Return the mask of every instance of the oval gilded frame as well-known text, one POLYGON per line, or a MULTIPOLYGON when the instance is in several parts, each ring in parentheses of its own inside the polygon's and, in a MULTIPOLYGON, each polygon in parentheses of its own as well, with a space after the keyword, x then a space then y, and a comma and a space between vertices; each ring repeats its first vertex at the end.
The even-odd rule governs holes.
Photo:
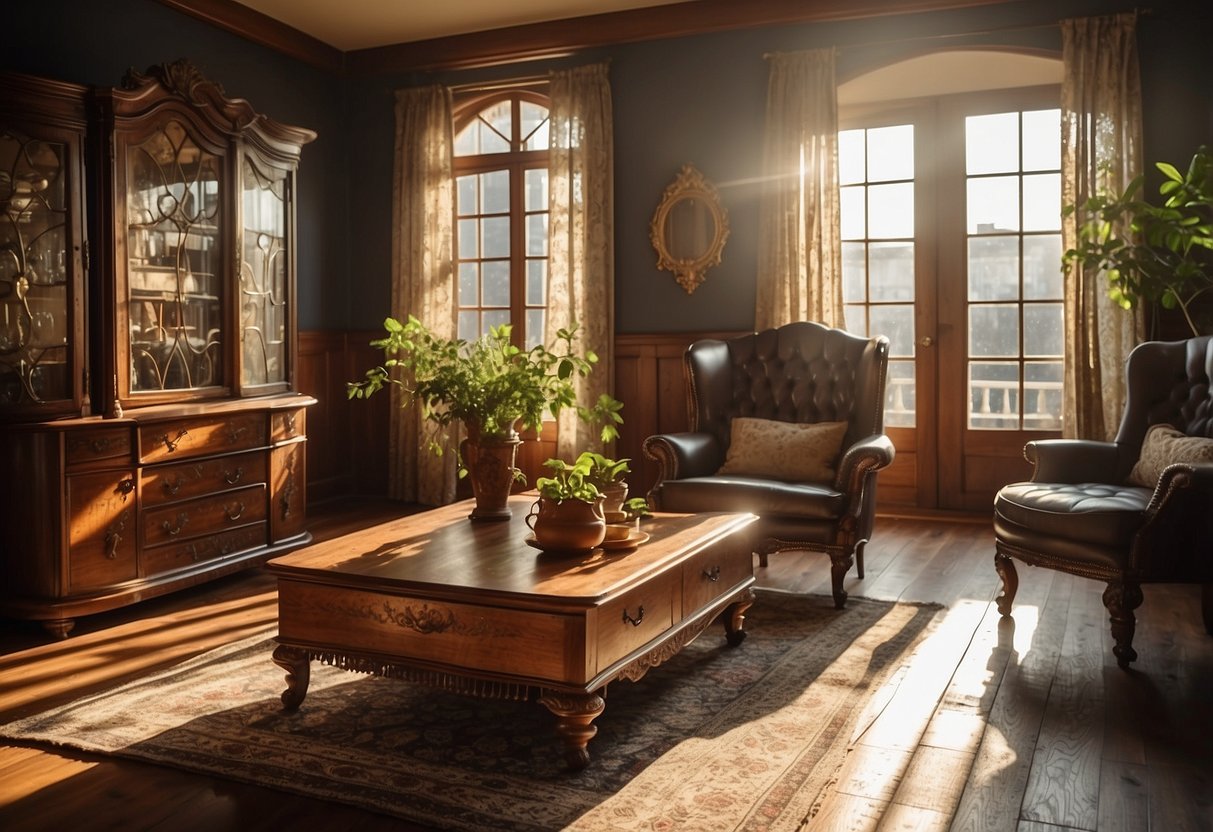
POLYGON ((678 283, 690 295, 702 283, 707 269, 720 263, 724 246, 729 234, 728 217, 721 204, 716 190, 692 164, 685 164, 673 182, 667 187, 652 219, 650 230, 650 239, 657 253, 657 267, 673 272, 678 283), (692 212, 696 240, 694 249, 688 252, 671 243, 673 213, 684 205, 692 212), (711 219, 711 228, 705 228, 704 217, 711 219))

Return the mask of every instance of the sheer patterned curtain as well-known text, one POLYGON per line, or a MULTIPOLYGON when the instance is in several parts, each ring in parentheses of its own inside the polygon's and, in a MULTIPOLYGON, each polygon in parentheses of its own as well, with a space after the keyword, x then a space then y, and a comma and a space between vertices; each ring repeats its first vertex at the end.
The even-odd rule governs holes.
MULTIPOLYGON (((600 359, 592 374, 578 382, 578 403, 589 407, 612 388, 614 313, 613 184, 613 141, 612 110, 607 64, 603 63, 552 73, 550 87, 551 138, 549 176, 549 287, 545 342, 550 343, 558 328, 579 325, 577 347, 594 351, 600 359)), ((582 450, 601 447, 598 427, 582 424, 573 412, 565 411, 559 416, 557 454, 569 460, 582 450)))
POLYGON ((836 70, 836 51, 832 48, 771 56, 764 141, 764 192, 762 201, 755 326, 760 330, 799 320, 811 320, 838 327, 844 325, 839 212, 836 70))
MULTIPOLYGON (((391 298, 392 316, 404 321, 411 313, 440 337, 456 336, 457 306, 454 292, 453 239, 452 97, 449 88, 437 85, 399 90, 396 95, 395 164, 393 182, 392 285, 391 298)), ((434 506, 454 501, 457 465, 451 439, 440 457, 429 450, 428 443, 437 436, 433 424, 421 418, 419 406, 401 407, 400 392, 393 387, 389 447, 389 493, 395 498, 434 506)))
MULTIPOLYGON (((1062 155, 1063 203, 1080 206, 1099 189, 1119 193, 1142 171, 1141 144, 1141 97, 1134 13, 1114 16, 1063 20, 1062 155)), ((1125 398, 1124 366, 1129 351, 1141 339, 1141 314, 1120 309, 1107 296, 1107 281, 1102 273, 1075 268, 1068 277, 1065 292, 1065 399, 1063 407, 1063 436, 1110 441, 1118 428, 1125 398)), ((1075 247, 1081 218, 1076 212, 1063 219, 1063 249, 1075 247)))

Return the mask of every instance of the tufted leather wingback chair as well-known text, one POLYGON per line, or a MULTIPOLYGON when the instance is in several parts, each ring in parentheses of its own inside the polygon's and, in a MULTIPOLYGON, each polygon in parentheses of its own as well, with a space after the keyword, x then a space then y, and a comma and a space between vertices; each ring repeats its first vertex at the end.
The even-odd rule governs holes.
POLYGON ((1019 582, 1012 559, 1107 583, 1102 600, 1110 616, 1114 655, 1123 669, 1138 657, 1132 646, 1135 624, 1134 610, 1143 602, 1142 583, 1204 583, 1203 613, 1206 629, 1213 634, 1213 464, 1178 463, 1167 466, 1152 489, 1125 482, 1138 458, 1148 427, 1166 422, 1189 436, 1213 437, 1213 392, 1209 389, 1213 369, 1213 336, 1174 342, 1148 342, 1138 345, 1127 358, 1127 405, 1114 442, 1057 439, 1028 442, 1024 456, 1035 465, 1032 480, 1003 487, 994 502, 995 566, 1004 588, 996 603, 1002 615, 1009 615, 1019 582))
POLYGON ((769 553, 791 549, 824 552, 831 558, 832 595, 838 609, 845 605, 844 576, 858 558, 858 577, 863 577, 862 551, 873 527, 877 472, 892 463, 895 448, 882 430, 889 343, 886 337, 865 338, 810 322, 797 322, 725 341, 709 339, 693 342, 683 357, 689 394, 689 432, 648 437, 643 452, 658 463, 659 475, 648 497, 654 509, 673 512, 748 511, 758 515, 752 542, 764 567, 769 553), (732 421, 737 416, 801 423, 846 421, 848 425, 832 483, 791 482, 755 476, 717 475, 729 449, 732 421))

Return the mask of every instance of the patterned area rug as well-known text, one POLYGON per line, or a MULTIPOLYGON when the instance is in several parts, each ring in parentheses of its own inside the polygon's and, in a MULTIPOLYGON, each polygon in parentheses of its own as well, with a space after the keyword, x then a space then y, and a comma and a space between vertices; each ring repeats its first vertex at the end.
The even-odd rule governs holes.
POLYGON ((271 662, 272 632, 235 643, 148 678, 0 727, 0 736, 134 758, 350 804, 441 829, 612 832, 616 830, 785 830, 798 829, 839 767, 857 728, 875 716, 864 709, 870 693, 907 662, 938 608, 850 599, 846 610, 836 611, 830 599, 760 591, 747 617, 748 639, 737 649, 727 647, 716 624, 673 659, 638 681, 613 683, 590 747, 591 765, 580 773, 567 771, 551 713, 537 703, 482 700, 444 693, 397 680, 357 675, 314 663, 308 695, 296 715, 282 713, 283 671, 271 662))

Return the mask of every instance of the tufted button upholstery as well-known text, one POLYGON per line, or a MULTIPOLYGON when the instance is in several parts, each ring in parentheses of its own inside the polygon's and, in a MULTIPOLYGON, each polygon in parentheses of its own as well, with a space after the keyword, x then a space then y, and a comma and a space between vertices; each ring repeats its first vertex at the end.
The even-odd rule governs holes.
POLYGON ((882 428, 889 341, 884 337, 866 338, 811 322, 798 322, 728 340, 707 339, 691 344, 685 355, 690 431, 647 438, 643 450, 661 469, 648 497, 656 509, 679 512, 714 511, 749 511, 758 514, 756 550, 764 567, 769 553, 790 549, 826 552, 831 558, 834 601, 841 608, 847 596, 841 585, 846 571, 857 562, 859 578, 863 576, 862 550, 871 533, 874 514, 876 472, 891 463, 895 451, 882 428), (729 449, 732 421, 739 416, 798 423, 843 422, 847 424, 834 484, 784 482, 772 478, 717 475, 729 449))
POLYGON ((997 604, 1002 615, 1009 615, 1019 582, 1012 559, 1106 582, 1103 600, 1109 614, 1117 662, 1125 668, 1138 656, 1131 646, 1135 625, 1134 609, 1143 602, 1142 582, 1193 582, 1206 584, 1203 604, 1206 629, 1213 631, 1213 466, 1179 463, 1166 467, 1154 488, 1142 488, 1126 483, 1150 425, 1168 423, 1190 436, 1213 436, 1213 397, 1209 383, 1213 372, 1213 335, 1180 341, 1140 343, 1130 354, 1126 368, 1127 394, 1125 411, 1114 442, 1086 440, 1037 440, 1029 443, 1024 453, 1035 466, 1033 481, 1003 486, 994 503, 995 564, 1004 586, 997 604))

